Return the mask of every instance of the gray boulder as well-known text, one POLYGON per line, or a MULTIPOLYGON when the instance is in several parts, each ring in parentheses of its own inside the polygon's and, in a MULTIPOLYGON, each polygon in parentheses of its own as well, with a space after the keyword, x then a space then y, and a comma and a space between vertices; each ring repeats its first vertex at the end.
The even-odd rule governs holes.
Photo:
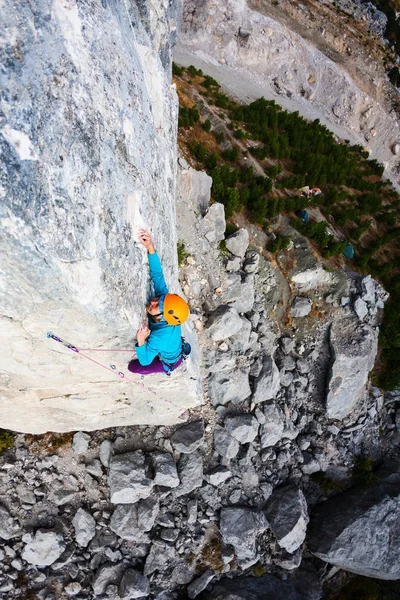
POLYGON ((256 418, 250 414, 242 414, 240 415, 225 417, 224 426, 231 436, 238 440, 242 444, 250 443, 255 439, 258 434, 259 424, 256 418))
POLYGON ((245 564, 252 561, 256 558, 256 542, 257 536, 265 530, 268 525, 264 515, 261 511, 253 510, 248 508, 236 507, 221 508, 220 523, 220 531, 224 543, 232 545, 235 551, 239 564, 244 563, 245 564))
POLYGON ((378 472, 379 482, 372 486, 356 486, 319 505, 312 511, 307 546, 318 558, 345 570, 369 577, 390 580, 400 579, 400 535, 400 481, 399 464, 394 464, 378 472))
POLYGON ((243 281, 239 273, 233 273, 228 276, 226 284, 226 290, 222 297, 223 302, 230 305, 240 313, 247 313, 251 311, 253 307, 255 298, 254 279, 252 275, 247 275, 243 281))
POLYGON ((223 483, 232 476, 231 471, 227 468, 222 466, 218 466, 206 474, 205 479, 212 485, 217 487, 223 483))
POLYGON ((201 455, 196 451, 190 454, 186 454, 182 455, 178 463, 178 470, 181 483, 179 487, 175 489, 174 494, 176 498, 189 493, 195 489, 201 487, 203 479, 203 460, 201 455))
POLYGON ((13 518, 9 512, 4 506, 0 505, 0 537, 4 540, 9 540, 13 538, 17 537, 22 534, 21 528, 20 528, 17 520, 13 518))
POLYGON ((330 342, 332 362, 329 380, 326 408, 328 418, 342 419, 349 414, 365 391, 369 373, 374 364, 377 352, 378 342, 378 332, 368 325, 362 324, 354 317, 346 317, 334 321, 330 331, 330 342))
POLYGON ((233 257, 235 258, 228 259, 225 267, 228 272, 236 272, 240 270, 241 262, 240 258, 236 257, 233 257))
POLYGON ((158 497, 153 496, 146 499, 142 500, 138 503, 137 512, 137 520, 139 529, 146 532, 151 530, 153 527, 160 510, 158 497))
POLYGON ((362 300, 372 306, 376 305, 375 304, 376 298, 376 290, 377 282, 372 279, 371 275, 366 275, 368 276, 363 277, 360 283, 360 285, 362 296, 362 300))
POLYGON ((214 341, 222 341, 237 333, 242 328, 243 323, 237 311, 233 308, 226 305, 220 305, 209 317, 207 324, 207 332, 214 341))
POLYGON ((127 569, 123 575, 119 587, 118 593, 121 600, 132 600, 147 597, 150 592, 150 588, 148 579, 135 569, 127 569))
POLYGON ((87 512, 81 508, 79 508, 76 513, 72 521, 73 526, 75 530, 75 535, 77 544, 82 547, 86 547, 95 535, 96 531, 96 522, 92 515, 87 512))
POLYGON ((183 453, 191 453, 203 444, 204 430, 204 422, 200 420, 191 422, 180 427, 175 431, 171 438, 171 441, 176 450, 183 453))
POLYGON ((122 539, 139 543, 144 542, 148 542, 148 538, 144 531, 139 528, 137 506, 124 504, 117 507, 112 514, 110 521, 110 529, 122 539))
POLYGON ((301 545, 306 537, 307 525, 309 521, 307 503, 303 493, 300 489, 293 485, 286 485, 274 491, 265 508, 265 512, 272 530, 280 547, 291 553, 295 552, 301 545))
POLYGON ((241 403, 251 395, 251 389, 249 383, 249 377, 248 372, 240 369, 235 369, 234 371, 215 373, 208 378, 208 390, 212 404, 215 406, 224 405, 230 402, 237 404, 241 403))
POLYGON ((176 488, 179 484, 179 478, 176 465, 173 456, 168 453, 162 452, 153 452, 152 456, 155 474, 154 479, 154 485, 170 488, 176 488))
POLYGON ((245 257, 245 261, 243 266, 243 270, 247 273, 253 273, 258 270, 260 259, 260 254, 255 251, 248 251, 245 257))
POLYGON ((190 583, 187 588, 187 592, 190 599, 194 599, 204 590, 215 577, 215 572, 211 569, 206 570, 201 576, 197 578, 190 583))
POLYGON ((253 390, 254 389, 252 400, 255 403, 264 402, 275 397, 280 388, 280 376, 278 368, 271 356, 265 355, 263 359, 261 373, 255 378, 253 390))
POLYGON ((111 450, 112 448, 111 443, 109 440, 105 440, 101 443, 99 451, 99 457, 102 464, 105 468, 108 468, 110 460, 111 454, 111 450))
POLYGON ((241 228, 236 232, 226 239, 225 243, 228 250, 234 255, 239 258, 243 258, 245 254, 249 244, 249 234, 247 229, 241 228))
POLYGON ((311 312, 312 304, 310 299, 305 297, 296 297, 293 302, 290 313, 292 317, 303 317, 307 315, 311 312))
POLYGON ((261 446, 264 448, 273 446, 282 439, 285 425, 285 419, 283 413, 277 405, 273 404, 268 404, 263 407, 264 422, 260 428, 260 432, 261 446))
POLYGON ((110 499, 113 504, 125 503, 132 504, 138 501, 139 499, 148 497, 151 493, 154 486, 154 481, 147 476, 147 468, 144 453, 141 450, 113 456, 110 462, 108 482, 110 489, 110 499))
POLYGON ((88 449, 90 440, 90 435, 79 430, 73 437, 72 446, 72 450, 75 455, 80 455, 86 453, 88 449))
POLYGON ((131 505, 126 504, 118 506, 114 511, 110 520, 110 529, 121 538, 129 541, 144 542, 148 542, 148 537, 144 533, 151 530, 159 513, 159 501, 157 497, 151 497, 131 505))
POLYGON ((63 536, 53 531, 45 531, 39 529, 32 540, 27 543, 24 548, 21 555, 23 559, 30 564, 42 567, 53 564, 61 555, 64 551, 66 547, 63 536))
POLYGON ((225 217, 225 209, 223 204, 215 202, 209 207, 208 211, 204 217, 203 221, 205 230, 205 236, 210 243, 215 243, 220 241, 224 239, 225 235, 226 224, 225 217))
POLYGON ((368 310, 366 302, 361 298, 357 298, 355 302, 354 303, 354 309, 357 315, 360 320, 363 320, 366 315, 368 314, 368 310))
POLYGON ((108 586, 113 585, 119 585, 123 571, 124 571, 124 566, 122 563, 114 564, 110 563, 106 563, 99 568, 96 572, 93 579, 93 589, 95 596, 99 596, 105 592, 108 586))
POLYGON ((175 548, 168 543, 163 541, 156 540, 152 544, 149 554, 147 556, 144 568, 144 575, 147 576, 156 571, 162 571, 166 570, 169 564, 176 559, 175 548))
POLYGON ((235 458, 239 451, 239 443, 227 430, 217 424, 214 431, 214 448, 219 455, 228 460, 235 458))
POLYGON ((62 487, 58 488, 55 484, 49 493, 48 497, 50 502, 52 502, 58 506, 61 506, 70 503, 72 503, 78 494, 76 487, 74 488, 66 488, 62 487))

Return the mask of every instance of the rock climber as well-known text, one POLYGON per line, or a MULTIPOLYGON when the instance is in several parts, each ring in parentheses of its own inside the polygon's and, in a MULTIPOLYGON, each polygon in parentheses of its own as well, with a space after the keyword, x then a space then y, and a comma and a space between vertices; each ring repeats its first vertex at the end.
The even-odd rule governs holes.
POLYGON ((169 293, 164 278, 161 264, 150 235, 147 230, 139 230, 139 240, 147 250, 150 270, 150 277, 154 287, 154 294, 146 308, 148 315, 148 323, 143 322, 137 333, 136 358, 130 361, 128 368, 130 372, 144 375, 158 373, 169 373, 179 367, 185 355, 190 353, 190 345, 184 342, 181 332, 181 326, 187 319, 189 315, 189 307, 185 300, 176 294, 169 293))

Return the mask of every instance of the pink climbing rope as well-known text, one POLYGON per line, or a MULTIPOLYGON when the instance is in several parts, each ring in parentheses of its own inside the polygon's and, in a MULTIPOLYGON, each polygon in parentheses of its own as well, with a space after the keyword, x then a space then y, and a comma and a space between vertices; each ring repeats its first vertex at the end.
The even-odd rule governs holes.
POLYGON ((134 352, 133 349, 126 350, 102 349, 90 349, 92 348, 81 349, 63 340, 51 332, 47 332, 47 338, 53 339, 55 341, 61 343, 65 347, 76 353, 82 357, 99 366, 127 381, 132 384, 145 389, 159 399, 174 406, 180 410, 181 408, 173 402, 167 399, 161 397, 155 392, 143 384, 135 381, 126 376, 122 371, 118 371, 114 368, 108 367, 101 363, 82 353, 82 351, 87 352, 92 351, 115 352, 134 352))

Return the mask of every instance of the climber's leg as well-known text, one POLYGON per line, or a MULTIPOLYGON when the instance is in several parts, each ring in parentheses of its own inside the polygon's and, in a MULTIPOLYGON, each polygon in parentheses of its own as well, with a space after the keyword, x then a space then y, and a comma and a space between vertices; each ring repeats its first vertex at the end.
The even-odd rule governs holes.
POLYGON ((138 360, 131 360, 128 365, 128 370, 133 373, 144 375, 159 373, 164 373, 165 371, 163 366, 161 362, 157 356, 149 365, 141 365, 138 360))

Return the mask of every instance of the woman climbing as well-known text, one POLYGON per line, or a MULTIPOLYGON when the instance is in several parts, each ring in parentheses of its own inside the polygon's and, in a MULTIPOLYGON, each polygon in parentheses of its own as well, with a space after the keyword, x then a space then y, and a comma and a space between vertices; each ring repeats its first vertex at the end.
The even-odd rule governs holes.
POLYGON ((148 324, 144 321, 137 333, 136 359, 130 361, 128 368, 129 372, 141 374, 169 373, 180 365, 183 359, 183 354, 190 353, 190 346, 183 341, 181 333, 181 324, 185 322, 189 315, 189 307, 185 300, 178 295, 169 293, 164 278, 160 260, 155 250, 150 234, 145 230, 140 230, 139 235, 139 241, 147 248, 150 271, 150 277, 154 287, 154 294, 146 308, 148 315, 148 324), (188 348, 184 348, 185 344, 188 348))

